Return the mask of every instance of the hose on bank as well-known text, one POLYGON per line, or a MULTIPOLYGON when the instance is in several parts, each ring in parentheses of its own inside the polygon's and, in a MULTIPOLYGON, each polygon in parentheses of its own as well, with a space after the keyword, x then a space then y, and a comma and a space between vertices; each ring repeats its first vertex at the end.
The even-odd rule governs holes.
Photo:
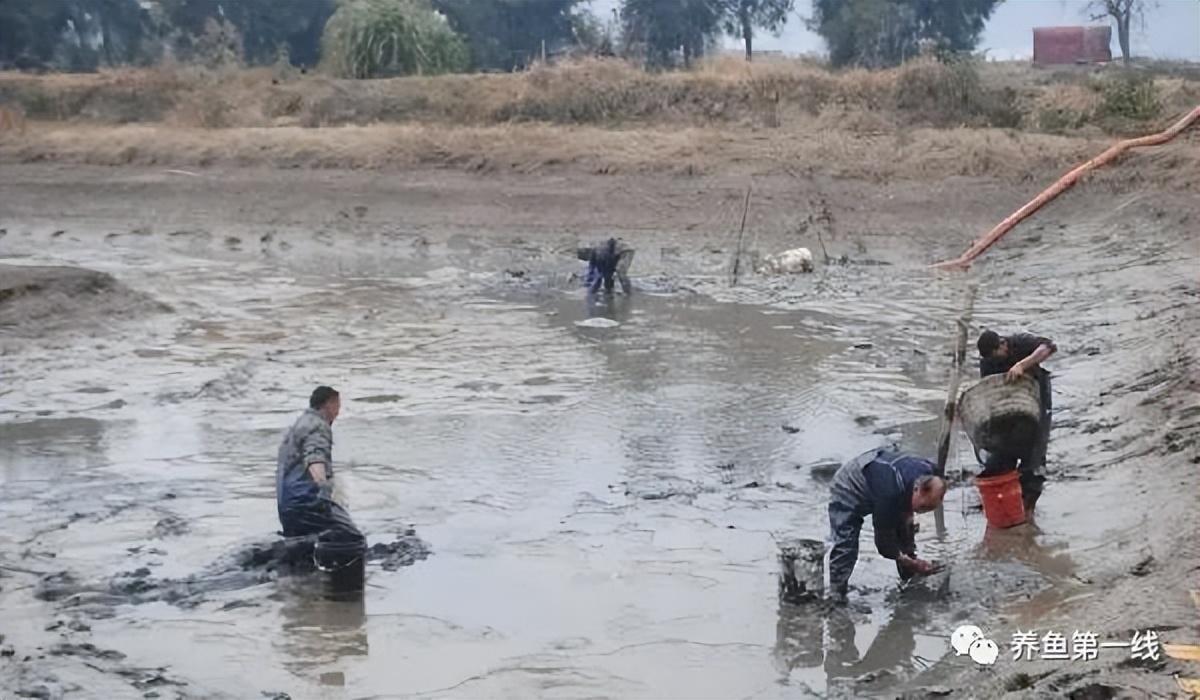
POLYGON ((1106 165, 1129 149, 1163 144, 1171 140, 1188 127, 1200 117, 1199 105, 1167 130, 1154 134, 1119 142, 1107 149, 1099 155, 1070 171, 1032 200, 1002 221, 990 231, 979 239, 958 258, 937 263, 932 267, 941 268, 965 268, 1019 223, 1075 184, 1085 174, 1096 168, 1106 165))

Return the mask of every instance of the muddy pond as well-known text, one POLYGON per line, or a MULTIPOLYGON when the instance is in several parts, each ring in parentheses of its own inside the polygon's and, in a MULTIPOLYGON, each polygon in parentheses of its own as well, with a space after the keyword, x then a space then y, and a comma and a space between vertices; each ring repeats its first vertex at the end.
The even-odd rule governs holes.
MULTIPOLYGON (((917 544, 923 556, 955 562, 948 575, 900 588, 891 565, 865 542, 849 608, 834 612, 781 605, 777 597, 776 537, 826 537, 827 478, 832 465, 888 442, 932 455, 950 364, 953 321, 963 288, 906 257, 819 267, 815 274, 782 281, 758 278, 731 289, 727 277, 728 251, 636 240, 635 295, 589 306, 574 276, 582 271, 551 235, 512 241, 456 233, 345 242, 286 235, 126 233, 41 228, 9 232, 0 263, 81 265, 102 271, 171 308, 132 320, 87 319, 31 341, 8 331, 0 414, 0 563, 19 568, 0 579, 5 641, 34 658, 23 682, 56 693, 96 682, 96 667, 111 675, 110 697, 275 697, 587 697, 764 698, 867 694, 899 688, 950 653, 949 632, 957 623, 994 613, 1009 597, 1067 596, 1076 565, 1065 546, 1065 494, 1048 490, 1042 534, 986 534, 972 495, 956 485, 947 496, 943 530, 924 515, 917 544), (333 454, 350 510, 372 545, 412 532, 430 551, 400 567, 369 563, 366 594, 359 604, 323 601, 306 577, 224 576, 221 562, 275 533, 274 456, 279 440, 313 387, 324 382, 343 392, 333 454), (132 579, 190 582, 186 596, 40 595, 30 572, 101 585, 132 579)), ((1018 310, 981 302, 981 314, 994 322, 1017 322, 1018 310)), ((1091 548, 1086 525, 1074 526, 1072 548, 1091 548)), ((970 460, 959 436, 951 469, 970 460)))

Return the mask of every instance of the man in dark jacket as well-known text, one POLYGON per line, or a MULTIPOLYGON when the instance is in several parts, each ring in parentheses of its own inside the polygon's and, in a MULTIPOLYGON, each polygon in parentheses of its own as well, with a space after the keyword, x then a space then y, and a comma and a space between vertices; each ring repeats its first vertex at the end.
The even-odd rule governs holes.
POLYGON ((912 514, 932 511, 942 503, 946 489, 945 480, 933 475, 934 465, 927 460, 888 449, 877 449, 863 454, 842 466, 833 477, 829 507, 832 546, 829 559, 830 590, 837 598, 844 599, 848 589, 848 582, 857 560, 861 528, 866 517, 872 517, 876 548, 882 557, 895 560, 902 578, 933 573, 936 569, 935 564, 916 558, 912 514))
POLYGON ((1029 451, 1022 455, 989 455, 985 461, 983 475, 994 475, 1018 468, 1024 503, 1027 512, 1032 512, 1041 494, 1045 477, 1040 473, 1045 464, 1052 419, 1052 397, 1050 373, 1041 366, 1042 362, 1052 356, 1057 350, 1055 343, 1048 338, 1026 333, 1003 336, 986 329, 979 337, 977 345, 980 356, 980 377, 1004 373, 1010 381, 1029 374, 1038 382, 1041 405, 1038 439, 1029 451))
POLYGON ((579 248, 576 252, 578 258, 589 263, 586 282, 590 294, 598 293, 602 284, 606 292, 611 293, 614 288, 614 276, 620 281, 623 293, 632 294, 632 287, 627 273, 634 255, 634 250, 617 239, 611 238, 592 247, 579 248))
POLYGON ((278 451, 276 480, 278 513, 284 537, 317 535, 319 540, 361 545, 365 550, 365 540, 345 509, 333 501, 332 424, 340 412, 340 396, 333 388, 322 386, 313 391, 309 401, 309 409, 302 413, 285 436, 278 451))

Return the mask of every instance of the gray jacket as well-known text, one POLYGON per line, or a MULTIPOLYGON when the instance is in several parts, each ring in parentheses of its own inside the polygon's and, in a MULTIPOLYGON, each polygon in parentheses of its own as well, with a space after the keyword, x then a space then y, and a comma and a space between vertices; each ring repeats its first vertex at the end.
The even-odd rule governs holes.
POLYGON ((302 413, 284 437, 278 451, 276 480, 278 508, 282 511, 289 507, 309 504, 317 498, 319 490, 308 471, 308 465, 315 463, 324 463, 326 478, 333 478, 332 455, 333 440, 331 426, 320 413, 311 408, 302 413))

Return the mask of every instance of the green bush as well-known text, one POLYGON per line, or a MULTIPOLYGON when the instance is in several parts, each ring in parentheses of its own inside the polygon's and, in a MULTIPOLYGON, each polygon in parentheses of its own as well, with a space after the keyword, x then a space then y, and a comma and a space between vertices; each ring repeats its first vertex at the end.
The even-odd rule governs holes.
POLYGON ((895 85, 895 103, 898 109, 912 113, 919 119, 938 126, 966 125, 1011 128, 1020 124, 1021 115, 1016 103, 1016 94, 1010 89, 995 90, 987 88, 981 79, 977 59, 968 55, 949 55, 936 60, 928 58, 913 60, 900 68, 895 85))
POLYGON ((1103 99, 1099 108, 1100 116, 1104 118, 1115 118, 1142 121, 1157 118, 1163 110, 1157 87, 1152 77, 1134 74, 1125 74, 1107 78, 1100 82, 1098 88, 1103 99))
POLYGON ((322 39, 322 54, 330 71, 340 77, 360 79, 406 75, 447 73, 465 70, 468 64, 468 53, 464 42, 450 27, 443 16, 439 14, 424 0, 343 0, 326 25, 322 39))
POLYGON ((1081 128, 1088 123, 1088 113, 1066 108, 1043 108, 1037 112, 1037 129, 1047 133, 1060 134, 1081 128))

